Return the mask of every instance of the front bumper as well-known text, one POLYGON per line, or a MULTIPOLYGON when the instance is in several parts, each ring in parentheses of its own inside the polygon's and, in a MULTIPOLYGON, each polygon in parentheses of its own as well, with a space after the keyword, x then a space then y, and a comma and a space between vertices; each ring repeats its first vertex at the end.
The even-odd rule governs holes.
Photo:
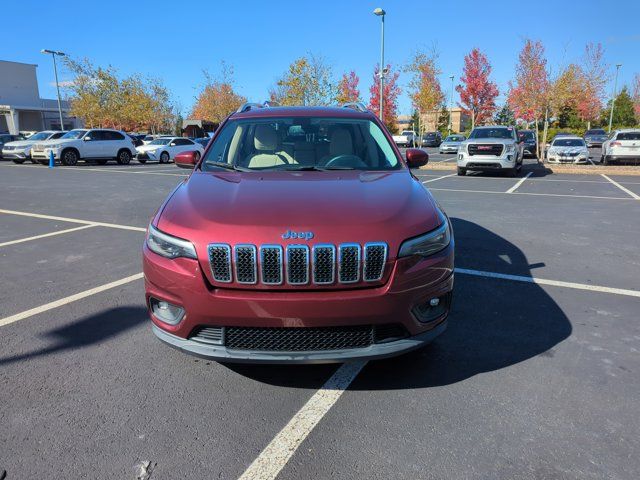
POLYGON ((426 259, 409 257, 396 261, 389 281, 380 287, 315 291, 263 291, 214 288, 207 283, 197 261, 183 258, 171 260, 159 256, 143 247, 143 260, 147 306, 151 297, 184 307, 186 313, 181 321, 175 326, 164 323, 150 313, 154 332, 162 341, 189 353, 223 361, 283 363, 309 363, 344 362, 352 359, 379 358, 400 354, 422 346, 444 331, 449 310, 425 323, 420 322, 413 313, 414 306, 426 304, 431 298, 446 296, 453 288, 453 240, 448 248, 426 259), (404 338, 362 347, 337 350, 268 351, 229 349, 222 345, 209 345, 193 340, 196 331, 205 326, 230 327, 337 327, 367 325, 387 325, 391 323, 402 325, 408 334, 404 338))
POLYGON ((472 156, 465 153, 458 153, 457 160, 457 166, 469 170, 488 171, 492 171, 504 169, 511 169, 516 167, 516 153, 503 154, 503 155, 499 157, 486 155, 474 155, 472 156))
POLYGON ((155 151, 144 151, 140 152, 137 152, 136 157, 134 157, 138 160, 158 160, 160 156, 158 153, 157 155, 155 151))
POLYGON ((588 158, 582 157, 564 157, 550 156, 546 159, 548 163, 561 164, 588 164, 588 158))
POLYGON ((42 151, 32 151, 32 158, 37 159, 47 159, 47 161, 50 157, 50 153, 53 152, 54 158, 55 159, 59 159, 59 150, 52 150, 46 149, 42 151))
POLYGON ((29 154, 27 154, 23 151, 13 150, 3 150, 0 156, 0 158, 9 159, 18 159, 27 160, 31 158, 29 154))
POLYGON ((209 345, 175 336, 152 324, 152 331, 163 342, 186 353, 209 359, 214 359, 222 362, 239 363, 300 364, 327 363, 338 363, 364 359, 369 360, 386 358, 406 353, 426 345, 445 331, 447 324, 446 318, 432 329, 412 337, 386 343, 374 344, 369 347, 323 351, 285 352, 237 350, 228 349, 224 346, 209 345))

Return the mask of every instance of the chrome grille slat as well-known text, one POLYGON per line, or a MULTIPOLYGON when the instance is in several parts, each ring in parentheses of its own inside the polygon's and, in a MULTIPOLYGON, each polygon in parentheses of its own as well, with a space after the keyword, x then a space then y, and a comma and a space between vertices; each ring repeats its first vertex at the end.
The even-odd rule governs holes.
POLYGON ((313 282, 319 285, 335 283, 335 247, 332 245, 322 245, 320 244, 313 247, 313 257, 312 261, 313 269, 313 282))
POLYGON ((262 245, 260 249, 261 279, 263 284, 272 285, 279 285, 283 283, 283 248, 279 245, 262 245))
POLYGON ((339 257, 338 261, 339 277, 339 283, 355 283, 359 281, 360 277, 360 244, 340 244, 338 253, 339 257))
POLYGON ((379 281, 383 276, 387 255, 387 244, 380 242, 365 243, 364 252, 364 257, 363 264, 364 262, 363 280, 367 282, 379 281))
POLYGON ((208 247, 209 259, 212 276, 215 281, 223 283, 229 283, 232 281, 231 266, 231 249, 229 245, 225 244, 210 244, 208 247))
POLYGON ((253 284, 257 283, 257 267, 256 248, 254 245, 244 244, 234 246, 234 258, 236 279, 238 283, 247 284, 253 284))
POLYGON ((286 247, 287 257, 287 266, 286 270, 287 274, 287 283, 293 285, 303 285, 308 283, 309 279, 309 248, 305 245, 289 245, 286 247))

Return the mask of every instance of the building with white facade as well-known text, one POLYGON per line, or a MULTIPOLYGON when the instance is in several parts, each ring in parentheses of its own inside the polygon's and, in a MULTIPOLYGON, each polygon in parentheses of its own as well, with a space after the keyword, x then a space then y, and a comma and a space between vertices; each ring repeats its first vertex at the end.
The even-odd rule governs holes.
MULTIPOLYGON (((61 130, 57 101, 53 99, 44 99, 40 97, 36 72, 37 65, 0 60, 0 132, 7 132, 11 134, 17 134, 21 132, 31 132, 45 130, 61 130)), ((62 108, 64 129, 69 130, 81 126, 81 122, 74 117, 69 116, 69 105, 67 101, 62 101, 62 108)))

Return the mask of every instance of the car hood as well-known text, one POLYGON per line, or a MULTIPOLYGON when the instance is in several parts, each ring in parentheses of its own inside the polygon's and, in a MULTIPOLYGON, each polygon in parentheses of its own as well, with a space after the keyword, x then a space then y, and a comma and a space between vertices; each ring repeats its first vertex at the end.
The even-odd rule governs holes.
POLYGON ((144 144, 137 147, 135 148, 140 152, 156 150, 156 149, 168 147, 168 145, 160 145, 156 144, 152 145, 148 144, 144 144))
POLYGON ((511 139, 484 138, 483 138, 479 138, 475 139, 464 140, 463 144, 498 144, 502 145, 515 144, 516 142, 515 140, 511 139))
POLYGON ((10 146, 16 148, 28 147, 33 145, 39 141, 20 140, 22 141, 14 141, 5 143, 4 146, 10 146))
POLYGON ((166 233, 193 241, 200 259, 207 259, 207 244, 212 243, 240 244, 247 243, 256 245, 297 243, 320 244, 361 243, 383 241, 389 245, 389 259, 395 258, 402 241, 434 229, 440 224, 435 201, 418 180, 405 170, 390 172, 360 172, 356 171, 316 172, 231 172, 217 173, 196 171, 176 189, 155 220, 158 228, 166 233), (283 240, 282 235, 289 230, 296 232, 313 232, 313 240, 283 240))

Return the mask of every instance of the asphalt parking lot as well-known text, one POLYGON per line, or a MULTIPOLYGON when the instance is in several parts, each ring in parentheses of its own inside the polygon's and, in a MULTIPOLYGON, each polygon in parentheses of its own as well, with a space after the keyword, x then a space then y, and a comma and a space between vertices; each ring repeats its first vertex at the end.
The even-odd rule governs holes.
POLYGON ((0 162, 0 476, 6 471, 6 480, 29 478, 136 478, 143 463, 150 479, 201 478, 308 478, 401 478, 636 479, 640 470, 640 321, 640 177, 608 175, 553 175, 527 167, 518 179, 477 174, 464 177, 431 169, 414 171, 451 216, 455 230, 457 275, 453 307, 447 332, 423 350, 399 358, 356 365, 349 370, 339 366, 232 366, 195 358, 166 347, 152 335, 144 304, 140 252, 147 223, 164 198, 188 173, 172 165, 142 164, 48 168, 0 162))

